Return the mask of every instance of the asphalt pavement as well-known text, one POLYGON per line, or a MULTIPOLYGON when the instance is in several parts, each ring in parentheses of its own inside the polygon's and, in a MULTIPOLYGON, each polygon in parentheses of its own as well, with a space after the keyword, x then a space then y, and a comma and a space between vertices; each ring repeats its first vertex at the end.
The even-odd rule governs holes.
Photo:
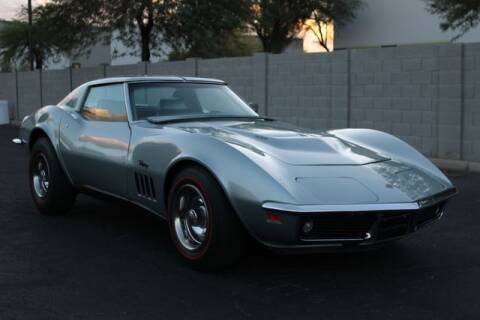
POLYGON ((183 265, 174 252, 165 222, 133 206, 80 196, 70 214, 64 217, 45 217, 37 212, 29 194, 27 180, 27 152, 10 142, 19 129, 11 126, 0 126, 0 319, 103 319, 384 319, 480 319, 480 175, 457 173, 450 176, 461 192, 450 203, 446 216, 436 224, 391 247, 369 252, 284 256, 256 248, 233 269, 215 274, 196 272, 183 265))

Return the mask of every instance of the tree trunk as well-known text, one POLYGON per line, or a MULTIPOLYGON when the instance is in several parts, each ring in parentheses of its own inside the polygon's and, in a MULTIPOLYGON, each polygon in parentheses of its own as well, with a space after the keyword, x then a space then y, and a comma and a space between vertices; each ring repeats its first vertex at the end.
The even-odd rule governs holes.
POLYGON ((141 56, 142 62, 149 62, 150 60, 151 53, 150 52, 150 40, 149 35, 144 32, 141 32, 141 56))
POLYGON ((328 45, 323 42, 319 42, 319 44, 327 51, 325 52, 330 52, 330 48, 329 50, 328 45))
MULTIPOLYGON (((42 68, 43 70, 43 56, 36 50, 34 50, 33 53, 35 61, 35 69, 41 70, 42 68)), ((33 71, 33 68, 32 69, 33 71)))
POLYGON ((136 19, 139 29, 141 40, 141 56, 142 62, 150 62, 151 53, 150 48, 150 40, 151 34, 153 27, 153 19, 152 14, 150 9, 147 22, 144 22, 142 14, 137 15, 136 19))
POLYGON ((262 44, 263 52, 270 52, 270 50, 271 50, 269 41, 268 37, 263 37, 265 36, 258 35, 260 40, 262 44))

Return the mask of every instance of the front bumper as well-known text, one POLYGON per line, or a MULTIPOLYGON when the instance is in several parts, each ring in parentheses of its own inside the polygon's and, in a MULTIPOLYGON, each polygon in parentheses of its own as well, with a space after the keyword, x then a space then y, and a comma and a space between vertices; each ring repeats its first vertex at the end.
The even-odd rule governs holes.
POLYGON ((439 220, 443 216, 447 200, 458 192, 453 188, 435 195, 415 202, 407 203, 341 205, 297 205, 267 202, 262 205, 267 215, 276 215, 280 217, 268 228, 268 232, 260 241, 270 248, 287 251, 291 250, 312 249, 357 249, 379 245, 407 236, 435 221, 439 220), (312 226, 309 231, 304 229, 306 222, 312 226))

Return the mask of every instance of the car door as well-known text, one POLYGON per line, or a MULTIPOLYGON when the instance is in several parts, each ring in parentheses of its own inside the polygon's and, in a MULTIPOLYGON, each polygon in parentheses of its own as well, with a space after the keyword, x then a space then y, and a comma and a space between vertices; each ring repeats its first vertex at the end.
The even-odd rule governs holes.
POLYGON ((63 161, 68 172, 75 185, 88 187, 126 198, 126 163, 131 133, 127 115, 124 90, 124 84, 119 83, 93 86, 87 89, 82 103, 79 110, 72 110, 61 123, 60 136, 60 149, 63 161))

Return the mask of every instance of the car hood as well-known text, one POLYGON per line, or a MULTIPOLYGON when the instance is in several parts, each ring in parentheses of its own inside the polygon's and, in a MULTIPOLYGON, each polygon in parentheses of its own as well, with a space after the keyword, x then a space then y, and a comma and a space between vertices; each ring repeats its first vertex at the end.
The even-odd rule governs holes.
POLYGON ((271 156, 287 164, 300 166, 313 165, 360 165, 388 160, 373 151, 327 133, 321 133, 310 131, 277 121, 259 120, 251 121, 217 121, 174 124, 176 128, 192 133, 208 135, 226 142, 236 144, 271 156))

